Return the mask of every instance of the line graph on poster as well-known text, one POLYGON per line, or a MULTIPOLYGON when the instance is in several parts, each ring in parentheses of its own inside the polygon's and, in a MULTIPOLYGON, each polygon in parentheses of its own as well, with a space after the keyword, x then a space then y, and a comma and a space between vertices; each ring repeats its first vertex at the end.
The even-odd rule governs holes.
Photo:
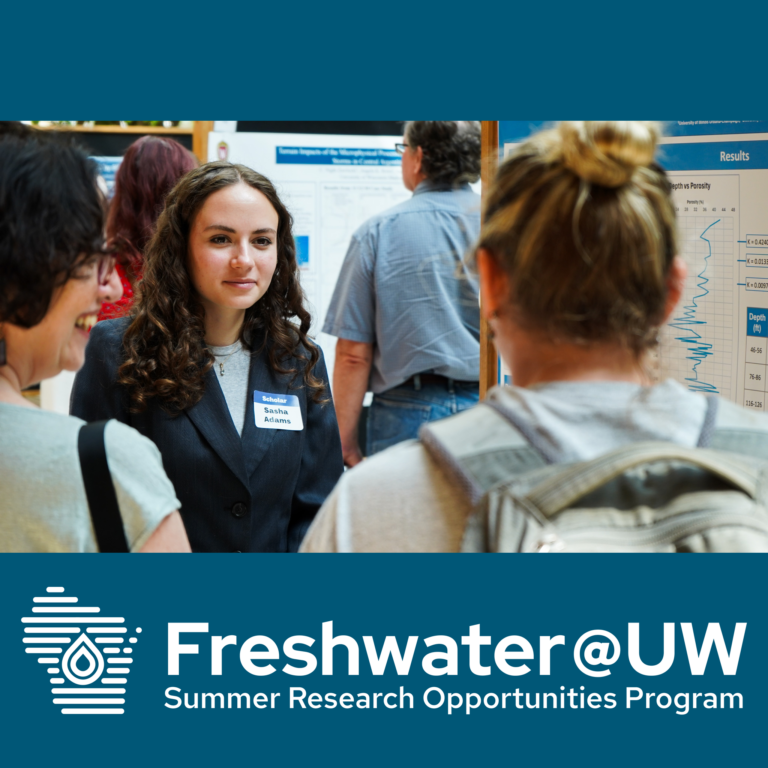
POLYGON ((671 318, 661 331, 659 352, 660 372, 663 378, 673 377, 694 392, 719 394, 732 400, 736 395, 735 367, 738 330, 735 311, 738 307, 738 244, 740 203, 739 175, 670 174, 678 225, 678 250, 688 266, 688 275, 682 298, 671 318))

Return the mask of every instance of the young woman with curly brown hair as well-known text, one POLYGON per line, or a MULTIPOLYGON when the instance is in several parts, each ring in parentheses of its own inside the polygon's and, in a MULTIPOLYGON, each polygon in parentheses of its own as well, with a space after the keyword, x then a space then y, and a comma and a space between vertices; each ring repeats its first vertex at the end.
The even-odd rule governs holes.
POLYGON ((72 413, 90 421, 113 417, 133 426, 157 444, 181 502, 182 516, 194 551, 295 551, 317 510, 343 472, 338 429, 321 351, 309 338, 310 316, 304 307, 290 216, 269 180, 245 166, 214 161, 186 174, 168 195, 154 235, 146 249, 143 281, 131 317, 100 323, 93 331, 83 368, 73 390, 72 413))

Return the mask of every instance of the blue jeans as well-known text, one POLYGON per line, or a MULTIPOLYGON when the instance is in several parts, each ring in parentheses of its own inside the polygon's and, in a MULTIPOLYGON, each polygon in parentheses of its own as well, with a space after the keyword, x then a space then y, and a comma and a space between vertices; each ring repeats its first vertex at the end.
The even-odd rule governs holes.
POLYGON ((368 412, 366 450, 366 455, 371 456, 400 442, 417 437, 420 426, 425 423, 441 419, 469 408, 479 401, 479 385, 475 384, 453 382, 453 392, 450 391, 446 379, 446 384, 431 383, 422 385, 421 390, 416 390, 411 382, 379 394, 375 394, 368 412))

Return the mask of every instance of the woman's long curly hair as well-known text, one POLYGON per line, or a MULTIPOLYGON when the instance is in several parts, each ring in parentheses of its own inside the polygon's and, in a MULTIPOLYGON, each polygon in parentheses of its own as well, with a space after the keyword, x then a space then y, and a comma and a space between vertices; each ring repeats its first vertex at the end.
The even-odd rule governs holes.
POLYGON ((142 412, 154 397, 167 412, 174 415, 200 401, 204 393, 206 375, 214 364, 214 356, 205 343, 205 310, 188 274, 188 239, 195 218, 210 194, 234 184, 244 183, 265 195, 278 214, 277 265, 269 287, 261 299, 246 311, 239 339, 247 349, 256 353, 266 352, 271 367, 276 373, 292 376, 292 384, 303 370, 303 382, 316 403, 326 400, 325 384, 312 373, 320 355, 318 348, 307 336, 312 319, 305 308, 292 232, 292 217, 279 198, 273 185, 267 178, 242 165, 217 161, 201 166, 182 177, 168 195, 154 234, 145 251, 144 276, 123 343, 126 358, 118 372, 118 381, 127 388, 133 412, 142 412))

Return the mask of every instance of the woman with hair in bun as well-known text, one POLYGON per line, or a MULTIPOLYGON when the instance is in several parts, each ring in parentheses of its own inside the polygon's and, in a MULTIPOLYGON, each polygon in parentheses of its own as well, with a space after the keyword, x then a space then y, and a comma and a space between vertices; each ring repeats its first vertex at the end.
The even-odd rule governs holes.
MULTIPOLYGON (((488 193, 475 259, 480 280, 482 309, 515 385, 492 389, 484 403, 421 432, 422 441, 403 444, 347 473, 327 502, 305 540, 306 551, 458 551, 477 497, 466 491, 475 482, 449 462, 463 452, 474 460, 474 468, 462 465, 474 477, 505 479, 508 464, 494 467, 494 454, 511 425, 523 449, 535 451, 531 467, 590 460, 637 441, 661 441, 691 448, 704 444, 713 426, 716 400, 691 391, 671 379, 653 385, 647 355, 656 346, 659 328, 670 318, 684 287, 687 266, 677 254, 675 211, 666 174, 654 159, 659 130, 655 124, 640 122, 566 122, 533 136, 502 163, 488 193)), ((721 400, 719 410, 748 428, 768 448, 768 431, 752 413, 721 400)))
POLYGON ((116 255, 115 271, 123 287, 123 296, 117 301, 104 303, 98 320, 124 316, 129 312, 134 300, 134 294, 143 273, 144 251, 154 231, 156 220, 163 208, 165 197, 181 177, 199 165, 195 156, 175 140, 156 136, 146 136, 137 140, 127 149, 116 174, 114 190, 106 225, 107 240, 116 255))
POLYGON ((308 336, 311 320, 303 302, 290 215, 269 180, 245 166, 213 161, 186 174, 168 195, 154 235, 146 249, 141 292, 130 317, 101 323, 93 330, 84 365, 73 388, 72 413, 90 421, 112 417, 131 425, 156 443, 181 502, 181 512, 194 552, 295 552, 310 522, 343 471, 339 434, 321 350, 308 336))

